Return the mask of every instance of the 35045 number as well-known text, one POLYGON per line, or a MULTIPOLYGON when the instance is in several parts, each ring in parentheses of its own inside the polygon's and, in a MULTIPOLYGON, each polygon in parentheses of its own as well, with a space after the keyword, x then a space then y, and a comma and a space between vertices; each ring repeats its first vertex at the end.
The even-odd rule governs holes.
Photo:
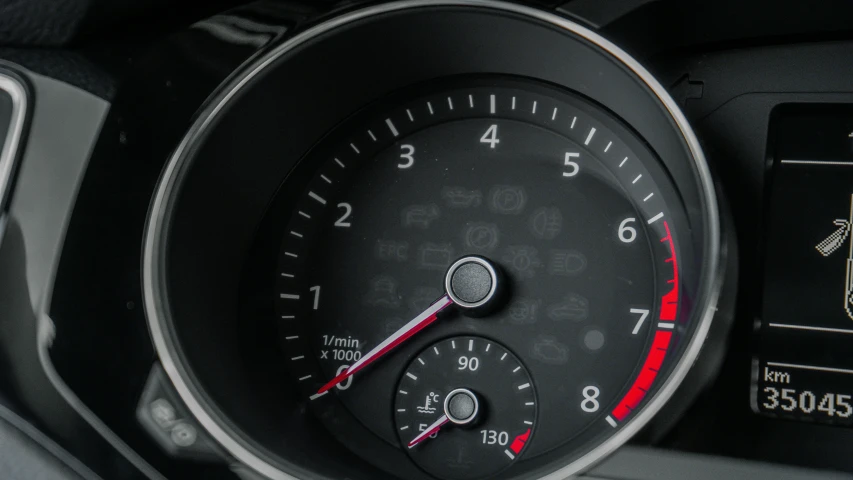
POLYGON ((762 390, 766 395, 763 407, 770 411, 779 409, 786 412, 800 411, 809 415, 819 415, 824 414, 830 417, 849 418, 853 415, 853 403, 850 395, 827 393, 821 396, 808 390, 798 391, 794 389, 778 389, 774 387, 766 387, 762 390))

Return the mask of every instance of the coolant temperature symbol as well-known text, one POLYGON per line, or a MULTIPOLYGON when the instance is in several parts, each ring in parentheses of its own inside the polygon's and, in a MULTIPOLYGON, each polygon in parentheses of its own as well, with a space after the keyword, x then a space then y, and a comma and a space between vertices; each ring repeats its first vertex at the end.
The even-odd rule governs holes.
POLYGON ((816 246, 817 251, 826 258, 839 249, 847 242, 849 245, 848 257, 846 263, 846 270, 844 288, 844 307, 849 317, 853 320, 853 242, 850 238, 853 225, 853 195, 851 195, 851 202, 849 219, 836 219, 833 223, 839 228, 823 241, 816 246))

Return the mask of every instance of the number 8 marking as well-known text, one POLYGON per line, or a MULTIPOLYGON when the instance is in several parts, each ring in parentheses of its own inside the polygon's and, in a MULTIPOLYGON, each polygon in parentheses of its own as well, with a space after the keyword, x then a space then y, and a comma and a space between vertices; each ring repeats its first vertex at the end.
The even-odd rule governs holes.
POLYGON ((588 386, 583 389, 583 393, 584 399, 581 403, 581 407, 584 412, 591 413, 598 411, 600 407, 598 400, 597 400, 600 394, 599 388, 594 386, 588 386))

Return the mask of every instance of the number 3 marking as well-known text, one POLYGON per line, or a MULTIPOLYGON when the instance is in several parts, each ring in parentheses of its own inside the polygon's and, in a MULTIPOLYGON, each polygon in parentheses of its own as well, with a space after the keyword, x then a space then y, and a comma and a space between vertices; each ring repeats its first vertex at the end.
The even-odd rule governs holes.
POLYGON ((396 166, 401 169, 407 169, 413 166, 414 162, 413 155, 416 149, 411 145, 405 144, 401 146, 401 151, 400 158, 407 161, 404 163, 400 163, 396 166))

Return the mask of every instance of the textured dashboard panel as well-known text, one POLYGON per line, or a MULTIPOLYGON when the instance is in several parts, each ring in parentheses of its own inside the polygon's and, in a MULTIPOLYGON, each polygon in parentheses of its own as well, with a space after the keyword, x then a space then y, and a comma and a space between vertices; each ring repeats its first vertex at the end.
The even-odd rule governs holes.
POLYGON ((100 478, 35 428, 0 403, 0 450, 3 454, 0 458, 0 478, 38 480, 96 480, 100 478))

